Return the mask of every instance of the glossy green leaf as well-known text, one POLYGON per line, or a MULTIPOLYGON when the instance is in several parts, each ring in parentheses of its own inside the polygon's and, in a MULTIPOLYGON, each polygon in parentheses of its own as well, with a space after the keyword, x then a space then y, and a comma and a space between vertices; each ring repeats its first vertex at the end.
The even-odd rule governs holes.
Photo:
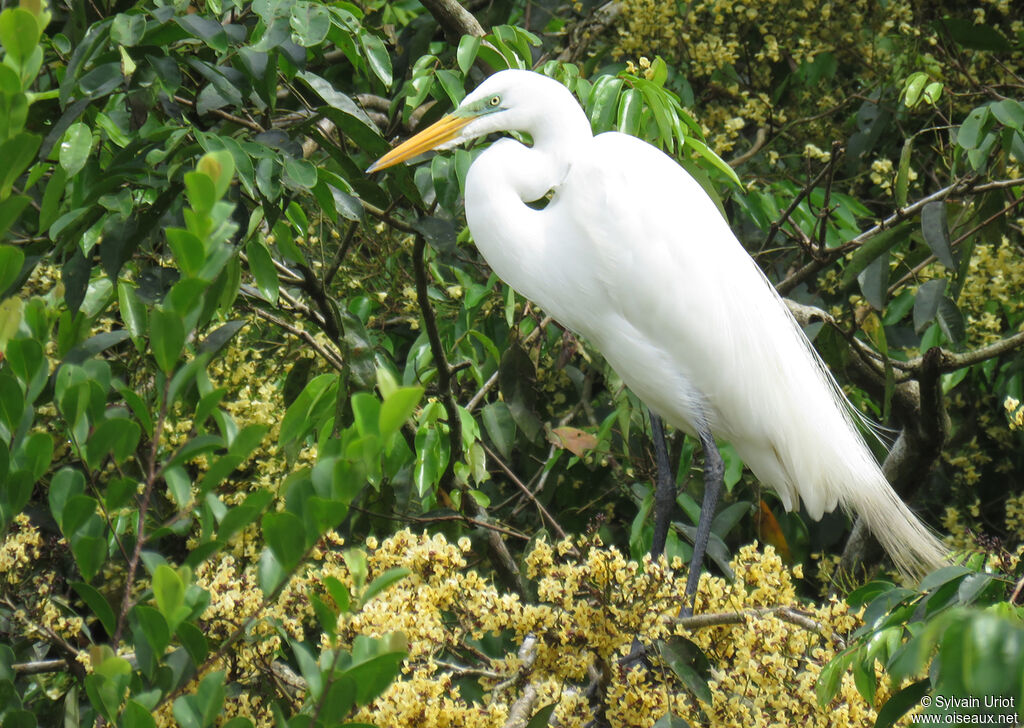
POLYGON ((93 135, 91 130, 85 123, 77 122, 69 127, 59 148, 59 161, 62 168, 70 178, 79 173, 87 162, 93 146, 93 135))
POLYGON ((304 47, 316 46, 324 41, 331 27, 331 20, 330 15, 326 7, 312 3, 301 3, 294 6, 289 16, 290 24, 295 42, 304 47))
POLYGON ((481 37, 470 35, 464 35, 460 40, 457 50, 456 57, 458 66, 464 75, 468 73, 476 58, 481 42, 481 37))
POLYGON ((365 33, 359 36, 366 58, 372 71, 386 88, 390 88, 392 81, 392 69, 390 56, 383 42, 376 35, 365 33))

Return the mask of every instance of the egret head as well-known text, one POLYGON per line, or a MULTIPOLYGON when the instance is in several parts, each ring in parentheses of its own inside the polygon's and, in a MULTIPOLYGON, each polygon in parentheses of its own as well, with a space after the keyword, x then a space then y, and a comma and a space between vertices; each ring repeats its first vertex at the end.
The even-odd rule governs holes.
POLYGON ((578 109, 568 90, 554 79, 529 71, 511 69, 495 73, 467 96, 453 112, 393 149, 374 163, 367 171, 376 172, 433 149, 447 149, 496 131, 524 131, 532 134, 548 113, 568 100, 578 109))

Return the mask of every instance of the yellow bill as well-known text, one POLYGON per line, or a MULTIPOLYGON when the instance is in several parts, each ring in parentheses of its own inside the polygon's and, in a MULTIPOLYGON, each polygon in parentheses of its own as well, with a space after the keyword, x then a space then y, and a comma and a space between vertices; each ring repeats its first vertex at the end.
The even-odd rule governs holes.
POLYGON ((396 147, 372 164, 366 171, 372 173, 395 165, 433 149, 455 138, 460 130, 473 120, 474 116, 462 116, 448 115, 396 147))

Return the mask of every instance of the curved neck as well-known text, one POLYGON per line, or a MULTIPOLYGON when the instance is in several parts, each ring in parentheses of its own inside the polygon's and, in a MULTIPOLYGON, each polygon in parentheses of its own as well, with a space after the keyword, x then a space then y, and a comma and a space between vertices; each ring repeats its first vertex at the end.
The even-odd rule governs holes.
POLYGON ((536 118, 523 131, 529 133, 534 143, 529 153, 522 155, 522 167, 530 167, 531 174, 535 175, 544 170, 547 187, 533 198, 524 198, 524 202, 538 199, 564 180, 573 159, 578 157, 580 148, 594 137, 586 113, 567 92, 564 99, 560 96, 553 100, 549 112, 542 117, 536 118))

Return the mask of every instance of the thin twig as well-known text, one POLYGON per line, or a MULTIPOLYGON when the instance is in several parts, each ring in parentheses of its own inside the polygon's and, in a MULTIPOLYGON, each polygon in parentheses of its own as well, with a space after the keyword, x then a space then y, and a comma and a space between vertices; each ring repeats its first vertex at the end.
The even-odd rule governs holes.
POLYGON ((781 215, 778 220, 772 222, 768 233, 764 241, 761 246, 762 249, 768 248, 781 228, 789 219, 792 214, 807 195, 816 187, 818 183, 831 167, 831 162, 822 168, 814 178, 806 185, 801 190, 781 215))
POLYGON ((426 242, 423 235, 416 233, 413 256, 417 300, 424 320, 424 329, 427 335, 430 348, 437 369, 439 393, 448 418, 450 455, 442 481, 449 490, 454 486, 454 466, 462 457, 462 434, 460 417, 452 386, 452 374, 438 329, 432 306, 429 300, 425 256, 426 242))
POLYGON ((522 481, 503 461, 493 450, 485 444, 484 447, 485 451, 492 460, 496 462, 509 479, 523 492, 526 497, 534 503, 544 518, 549 522, 556 532, 561 540, 567 537, 566 533, 546 508, 539 502, 531 491, 522 481))

